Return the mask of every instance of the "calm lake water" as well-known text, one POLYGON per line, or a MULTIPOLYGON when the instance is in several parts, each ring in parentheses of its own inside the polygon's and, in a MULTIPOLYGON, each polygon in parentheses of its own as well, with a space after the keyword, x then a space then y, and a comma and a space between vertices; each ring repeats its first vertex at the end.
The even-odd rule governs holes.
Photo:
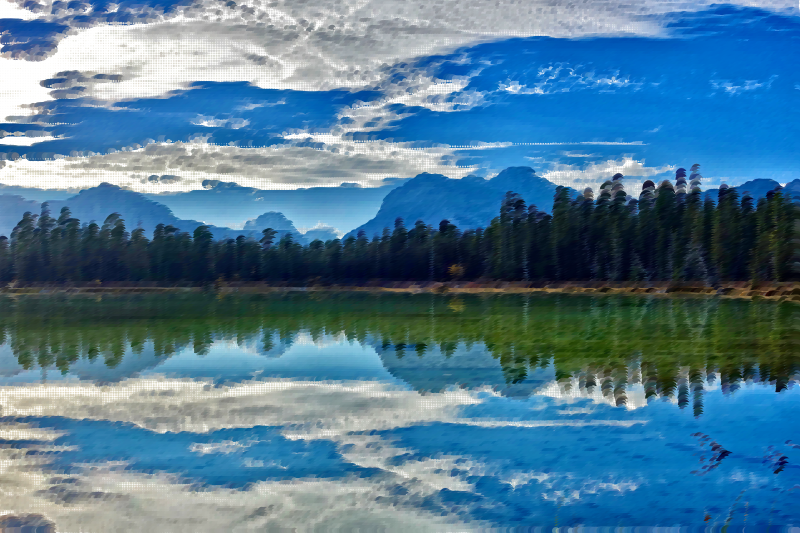
POLYGON ((503 528, 577 531, 600 527, 634 531, 800 531, 800 305, 686 297, 545 295, 480 297, 437 295, 322 295, 294 293, 280 296, 202 296, 91 298, 27 297, 0 302, 0 514, 40 513, 62 531, 238 531, 265 530, 458 531, 503 528))

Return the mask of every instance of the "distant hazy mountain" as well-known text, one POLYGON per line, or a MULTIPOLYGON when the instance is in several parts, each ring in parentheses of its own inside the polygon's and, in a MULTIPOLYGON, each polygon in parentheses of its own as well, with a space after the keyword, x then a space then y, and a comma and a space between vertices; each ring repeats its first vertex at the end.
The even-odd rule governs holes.
POLYGON ((40 204, 33 200, 27 200, 21 196, 8 194, 2 194, 0 197, 0 235, 4 235, 10 237, 11 232, 16 225, 22 218, 23 214, 28 211, 36 213, 40 212, 40 204))
POLYGON ((251 236, 257 240, 262 239, 262 232, 264 229, 271 228, 276 231, 275 240, 274 242, 278 242, 286 233, 291 233, 295 241, 306 245, 309 241, 295 227, 292 221, 287 219, 282 213, 278 212, 270 211, 246 222, 243 229, 244 236, 251 236))
MULTIPOLYGON (((764 198, 768 192, 775 189, 779 184, 777 181, 770 179, 754 179, 734 187, 739 192, 740 198, 746 191, 751 195, 756 203, 759 198, 764 198)), ((800 202, 800 178, 787 183, 783 188, 783 193, 800 202)), ((704 198, 710 198, 716 202, 719 194, 719 188, 711 189, 704 192, 704 198)))
MULTIPOLYGON (((740 185, 734 187, 738 192, 741 197, 746 191, 752 196, 755 201, 766 196, 769 191, 773 190, 780 184, 776 181, 771 179, 756 179, 745 182, 740 185)), ((791 195, 796 195, 800 194, 800 178, 788 183, 784 189, 785 192, 791 195)), ((719 194, 719 188, 709 189, 704 192, 704 198, 710 198, 716 202, 719 194)))
POLYGON ((321 227, 316 227, 309 230, 304 234, 305 239, 310 243, 315 240, 320 240, 324 242, 335 239, 339 238, 336 228, 325 226, 321 227))
POLYGON ((784 194, 792 198, 796 201, 800 201, 800 179, 796 179, 787 183, 783 188, 784 194))
POLYGON ((296 234, 299 233, 291 221, 286 218, 282 213, 271 211, 261 215, 256 218, 246 222, 243 229, 246 231, 251 231, 260 232, 267 228, 271 228, 277 231, 288 231, 296 234))
POLYGON ((321 187, 292 190, 262 190, 214 180, 203 181, 205 189, 173 194, 148 194, 146 197, 169 207, 176 216, 187 219, 201 219, 220 226, 238 225, 269 211, 281 212, 299 227, 313 227, 319 223, 348 230, 365 223, 377 213, 382 201, 387 194, 408 179, 387 179, 384 186, 375 188, 363 188, 354 183, 344 184, 339 187, 321 187))
POLYGON ((86 223, 93 221, 102 225, 107 216, 114 212, 119 213, 126 222, 126 226, 130 231, 138 226, 143 227, 149 236, 158 224, 172 225, 183 231, 192 231, 202 223, 195 221, 183 221, 176 217, 168 207, 148 199, 141 194, 123 189, 117 186, 102 182, 99 186, 83 190, 71 198, 49 202, 52 217, 57 218, 61 208, 65 206, 69 207, 73 217, 77 218, 86 223))
POLYGON ((374 219, 348 233, 354 235, 362 229, 370 239, 375 234, 380 234, 385 227, 392 229, 396 218, 402 216, 408 228, 420 219, 429 224, 436 225, 445 218, 463 230, 487 226, 494 217, 498 216, 501 202, 506 192, 513 191, 521 195, 528 204, 535 204, 540 211, 551 212, 556 184, 536 175, 534 170, 529 167, 509 167, 490 180, 471 175, 461 179, 450 179, 443 175, 426 173, 420 174, 388 193, 374 219))
MULTIPOLYGON (((73 217, 77 218, 86 223, 93 221, 101 225, 109 214, 116 212, 122 216, 129 231, 141 225, 149 239, 158 223, 173 226, 184 232, 192 232, 204 222, 193 220, 188 220, 177 218, 167 206, 149 199, 140 193, 126 190, 114 185, 104 183, 99 186, 84 190, 71 198, 48 202, 52 217, 57 218, 62 207, 68 206, 73 217)), ((295 235, 295 239, 302 243, 306 242, 301 233, 280 212, 263 214, 247 228, 238 230, 225 227, 209 225, 211 231, 216 239, 233 238, 242 235, 260 239, 262 230, 270 225, 261 227, 261 222, 270 222, 275 224, 274 229, 278 230, 277 239, 290 230, 295 235)), ((28 200, 16 195, 0 195, 0 235, 10 236, 11 232, 27 210, 39 215, 42 206, 39 202, 28 200)))

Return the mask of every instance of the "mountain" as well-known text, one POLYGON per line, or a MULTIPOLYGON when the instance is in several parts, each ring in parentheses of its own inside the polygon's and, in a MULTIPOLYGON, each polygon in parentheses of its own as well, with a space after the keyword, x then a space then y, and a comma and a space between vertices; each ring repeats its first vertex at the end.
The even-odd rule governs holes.
POLYGON ((328 226, 319 226, 311 229, 304 233, 304 237, 309 243, 315 240, 320 240, 324 242, 339 238, 336 228, 328 226))
MULTIPOLYGON (((767 193, 779 185, 777 181, 770 179, 756 179, 745 182, 738 186, 734 187, 739 193, 740 197, 744 192, 748 192, 756 202, 760 198, 765 197, 767 193)), ((709 198, 716 202, 719 194, 719 188, 704 190, 703 197, 704 200, 709 198)))
MULTIPOLYGON (((753 198, 756 203, 759 198, 764 198, 769 191, 773 190, 780 184, 776 181, 771 179, 755 179, 743 183, 733 188, 737 190, 741 196, 744 192, 748 192, 753 198)), ((783 189, 784 193, 792 197, 800 197, 800 178, 787 183, 783 189)), ((704 192, 703 198, 710 198, 716 202, 718 198, 719 189, 710 189, 704 192)))
POLYGON ((2 194, 0 197, 0 234, 10 238, 12 230, 22 218, 23 214, 28 211, 35 213, 40 212, 40 203, 33 200, 27 200, 20 195, 2 194))
POLYGON ((352 231, 347 235, 355 235, 363 229, 370 239, 374 234, 380 234, 384 228, 393 228, 395 219, 401 216, 409 227, 419 220, 435 226, 445 218, 463 230, 487 226, 499 213, 501 202, 506 192, 515 191, 529 204, 534 204, 542 211, 551 212, 556 184, 536 175, 535 171, 529 167, 509 167, 490 180, 472 175, 459 179, 451 179, 439 174, 420 174, 390 192, 384 200, 375 218, 352 231))
MULTIPOLYGON (((57 218, 62 207, 66 206, 70 209, 72 216, 87 224, 93 221, 101 225, 110 213, 119 213, 124 220, 129 231, 139 227, 144 228, 146 235, 151 239, 154 228, 160 223, 173 226, 182 231, 191 233, 204 222, 178 218, 167 206, 149 199, 144 195, 103 182, 99 186, 83 190, 71 198, 48 202, 52 217, 57 218)), ((279 237, 291 230, 298 242, 305 243, 303 236, 281 213, 269 212, 250 222, 251 226, 238 230, 220 226, 208 225, 215 239, 235 238, 240 235, 261 239, 261 230, 270 225, 261 227, 262 223, 274 223, 279 237)), ((27 210, 39 215, 42 205, 37 201, 27 200, 17 195, 0 195, 0 235, 10 236, 11 232, 27 210)))
POLYGON ((62 207, 68 206, 73 217, 87 223, 94 221, 98 224, 102 225, 107 216, 114 212, 119 213, 126 222, 126 226, 130 231, 138 226, 143 227, 148 235, 151 235, 157 224, 173 225, 183 231, 192 231, 202 223, 195 221, 183 221, 176 217, 168 207, 148 199, 141 194, 102 182, 99 186, 83 190, 71 198, 49 202, 52 217, 57 218, 62 207))
POLYGON ((252 231, 260 233, 267 228, 271 228, 277 231, 291 232, 295 234, 299 233, 291 221, 286 218, 282 213, 270 211, 246 222, 243 229, 246 231, 252 231))
POLYGON ((800 179, 795 179, 794 181, 788 182, 784 188, 784 192, 788 194, 793 198, 800 201, 800 179))
POLYGON ((377 213, 385 196, 408 179, 385 179, 382 187, 363 187, 353 183, 345 183, 338 187, 319 187, 291 190, 263 190, 215 180, 207 180, 203 182, 204 189, 178 193, 148 194, 144 196, 170 208, 176 216, 186 219, 202 219, 218 226, 237 226, 247 220, 269 211, 281 212, 300 227, 312 227, 320 223, 337 228, 351 229, 365 223, 377 213))
POLYGON ((305 245, 309 243, 302 233, 297 230, 292 222, 279 212, 270 211, 246 222, 242 231, 245 236, 250 236, 257 240, 261 238, 263 229, 271 228, 276 231, 274 242, 278 242, 285 234, 291 233, 295 241, 305 245))

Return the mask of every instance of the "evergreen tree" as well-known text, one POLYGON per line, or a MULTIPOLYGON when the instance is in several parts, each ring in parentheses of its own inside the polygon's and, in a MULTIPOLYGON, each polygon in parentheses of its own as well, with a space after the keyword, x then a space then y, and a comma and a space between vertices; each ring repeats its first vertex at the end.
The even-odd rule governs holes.
POLYGON ((142 227, 134 229, 131 233, 130 242, 126 251, 126 262, 128 266, 129 279, 133 281, 151 280, 149 249, 149 242, 142 227))
POLYGON ((719 278, 723 280, 730 280, 735 279, 738 270, 737 263, 741 256, 740 244, 741 238, 741 208, 737 190, 724 184, 720 186, 718 201, 714 215, 712 249, 713 258, 719 278))
POLYGON ((8 238, 4 235, 0 237, 0 286, 4 286, 13 279, 13 261, 8 238))
POLYGON ((95 222, 91 222, 82 232, 80 247, 81 251, 81 277, 83 281, 101 281, 102 269, 102 243, 100 239, 100 228, 95 222))
POLYGON ((552 220, 552 233, 551 244, 553 249, 554 277, 559 280, 569 279, 574 275, 575 267, 576 244, 574 234, 571 204, 568 189, 560 185, 555 190, 552 220))
POLYGON ((203 283, 207 283, 213 280, 213 267, 212 269, 213 257, 212 253, 213 245, 213 237, 209 227, 205 225, 201 225, 195 229, 193 233, 192 260, 191 275, 193 280, 203 283))
MULTIPOLYGON (((670 180, 663 180, 657 190, 653 209, 655 237, 654 244, 654 263, 656 279, 660 281, 666 281, 672 279, 674 266, 673 261, 674 254, 673 249, 674 234, 677 211, 677 203, 675 189, 670 180)), ((681 177, 685 176, 685 169, 678 169, 676 176, 681 177)))
POLYGON ((656 256, 654 252, 655 248, 654 244, 656 240, 655 227, 657 220, 654 210, 655 194, 655 185, 651 180, 647 180, 643 183, 637 206, 638 210, 635 251, 636 255, 636 276, 642 280, 650 280, 652 275, 656 275, 656 256))

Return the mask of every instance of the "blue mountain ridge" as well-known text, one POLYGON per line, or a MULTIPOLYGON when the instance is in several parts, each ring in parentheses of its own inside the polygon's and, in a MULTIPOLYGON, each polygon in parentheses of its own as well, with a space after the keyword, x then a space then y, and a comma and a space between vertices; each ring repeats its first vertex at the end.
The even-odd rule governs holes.
MULTIPOLYGON (((529 204, 536 205, 540 211, 550 212, 557 185, 537 175, 531 167, 508 167, 490 180, 472 175, 459 179, 452 179, 439 174, 422 173, 390 192, 384 200, 375 218, 348 233, 348 235, 357 235, 359 231, 364 231, 368 238, 381 233, 384 228, 393 228, 396 217, 402 217, 407 226, 412 226, 417 220, 436 225, 445 218, 461 229, 474 229, 487 226, 494 217, 498 216, 501 202, 506 192, 511 191, 519 194, 529 204)), ((578 193, 570 188, 572 196, 578 193)))
MULTIPOLYGON (((756 201, 760 198, 764 198, 768 192, 773 190, 780 184, 776 181, 771 179, 754 179, 746 182, 738 186, 734 187, 739 193, 740 197, 747 193, 756 201)), ((784 194, 788 194, 792 198, 800 196, 800 178, 787 183, 783 190, 784 194)), ((710 189, 704 192, 704 199, 709 198, 716 202, 719 194, 719 189, 710 189)))
MULTIPOLYGON (((535 171, 528 167, 509 167, 490 180, 472 175, 459 179, 451 179, 439 174, 422 173, 390 191, 384 199, 375 217, 346 234, 355 236, 361 229, 370 237, 394 226, 395 218, 402 217, 408 227, 418 220, 435 225, 445 218, 463 230, 486 226, 498 215, 501 201, 507 191, 513 191, 545 213, 551 211, 556 184, 536 175, 535 171)), ((57 217, 62 206, 69 206, 73 216, 86 223, 94 221, 101 225, 110 213, 119 212, 129 230, 142 226, 149 238, 158 223, 175 226, 181 231, 191 232, 203 223, 199 221, 177 217, 170 208, 146 195, 105 183, 98 186, 83 190, 70 198, 48 201, 52 216, 57 217)), ((248 221, 243 229, 234 229, 222 226, 209 225, 215 239, 234 238, 240 235, 259 239, 264 228, 271 227, 277 231, 277 240, 290 231, 297 242, 305 244, 314 239, 327 240, 335 238, 334 227, 317 227, 304 234, 297 230, 292 222, 283 213, 275 211, 262 212, 262 215, 248 221)), ((0 235, 8 236, 27 210, 39 214, 41 203, 13 194, 0 194, 0 235)), ((740 193, 749 192, 756 201, 780 184, 770 179, 755 179, 735 187, 740 193)), ((784 192, 794 198, 800 198, 800 178, 786 184, 784 192)), ((216 182, 209 190, 197 191, 193 197, 202 203, 204 193, 209 195, 208 203, 215 196, 216 182)), ((704 196, 716 201, 718 189, 704 191, 704 196)), ((272 206, 264 201, 257 204, 263 209, 272 206)), ((628 190, 635 198, 639 190, 628 190)), ((338 193, 342 188, 328 188, 338 193)), ((570 188, 572 196, 578 193, 570 188)))
MULTIPOLYGON (((107 183, 103 183, 98 186, 80 191, 77 195, 67 199, 48 202, 52 217, 57 218, 62 207, 69 207, 73 217, 80 219, 82 223, 96 222, 101 225, 110 213, 119 213, 124 220, 129 231, 139 227, 143 228, 147 236, 151 237, 156 226, 161 223, 173 226, 184 232, 192 232, 204 223, 200 221, 180 219, 166 206, 149 199, 142 194, 124 189, 107 183)), ((267 227, 273 227, 277 232, 276 239, 280 239, 284 234, 291 232, 296 241, 306 245, 306 240, 293 224, 280 213, 269 212, 262 215, 243 229, 238 229, 208 225, 215 239, 235 238, 241 235, 257 239, 261 238, 261 230, 267 227)), ((26 211, 38 214, 42 205, 38 202, 25 199, 17 195, 0 195, 0 235, 10 236, 11 232, 26 211)))

